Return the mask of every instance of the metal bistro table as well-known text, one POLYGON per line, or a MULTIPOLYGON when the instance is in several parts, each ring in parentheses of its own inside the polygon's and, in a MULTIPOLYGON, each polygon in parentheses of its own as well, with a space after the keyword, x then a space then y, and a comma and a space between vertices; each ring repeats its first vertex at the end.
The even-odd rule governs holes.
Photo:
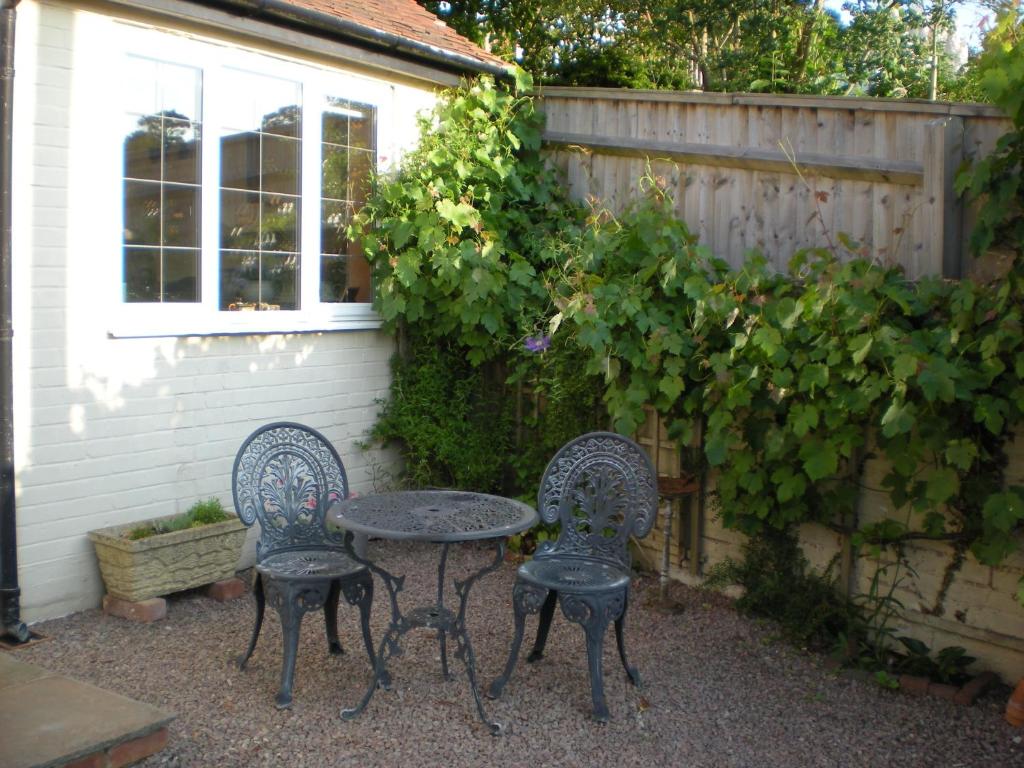
POLYGON ((388 658, 401 653, 398 639, 411 629, 421 627, 438 630, 442 677, 450 680, 446 650, 446 639, 449 635, 456 643, 455 656, 465 664, 470 685, 480 719, 497 735, 503 730, 501 725, 487 718, 477 686, 475 659, 465 620, 466 607, 470 589, 478 579, 498 568, 504 558, 506 537, 532 527, 539 520, 536 511, 522 502, 488 494, 443 490, 425 490, 385 493, 351 498, 335 503, 329 511, 330 518, 348 531, 344 542, 349 555, 381 577, 388 591, 391 605, 391 621, 380 643, 372 679, 359 705, 341 711, 342 719, 353 719, 365 709, 379 684, 389 682, 385 664, 388 658), (356 553, 352 545, 354 533, 392 540, 428 541, 441 544, 436 603, 401 613, 396 595, 403 589, 405 576, 395 576, 356 553), (494 541, 495 559, 463 581, 454 580, 454 588, 459 599, 457 611, 444 605, 445 570, 450 543, 489 540, 494 541))

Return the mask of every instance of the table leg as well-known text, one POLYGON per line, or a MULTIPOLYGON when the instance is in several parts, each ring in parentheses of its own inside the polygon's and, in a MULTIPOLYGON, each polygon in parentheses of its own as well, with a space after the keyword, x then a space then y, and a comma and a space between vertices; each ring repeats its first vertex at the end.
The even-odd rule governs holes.
POLYGON ((398 607, 397 594, 403 589, 405 577, 396 577, 367 559, 359 556, 355 551, 353 545, 353 534, 349 532, 345 534, 344 544, 347 554, 355 561, 363 565, 381 578, 387 589, 391 606, 391 620, 377 650, 373 676, 368 687, 361 700, 355 707, 341 709, 341 718, 349 721, 364 711, 378 686, 389 688, 391 684, 390 676, 386 669, 386 660, 392 656, 401 655, 402 651, 398 640, 410 627, 398 607))
POLYGON ((489 720, 484 709, 477 683, 475 657, 466 625, 465 616, 469 592, 474 583, 483 576, 496 570, 503 562, 505 551, 505 540, 501 539, 495 542, 496 555, 494 561, 473 574, 464 581, 455 581, 455 589, 459 599, 459 610, 449 630, 456 643, 455 657, 463 661, 466 668, 470 686, 481 721, 488 726, 494 735, 499 735, 505 729, 501 723, 489 720))
MULTIPOLYGON (((437 605, 439 614, 444 614, 444 582, 449 546, 448 542, 442 544, 442 551, 438 571, 437 605)), ((437 633, 439 644, 442 674, 444 680, 451 680, 452 676, 449 670, 447 657, 446 642, 447 633, 444 627, 439 627, 437 633)))

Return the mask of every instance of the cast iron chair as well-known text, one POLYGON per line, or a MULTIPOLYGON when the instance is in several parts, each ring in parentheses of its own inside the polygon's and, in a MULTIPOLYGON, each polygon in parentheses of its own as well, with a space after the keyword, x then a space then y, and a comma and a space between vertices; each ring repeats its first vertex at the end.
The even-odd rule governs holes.
POLYGON ((324 516, 332 503, 347 497, 347 479, 341 460, 332 445, 317 431, 296 423, 278 422, 259 428, 243 443, 235 460, 232 479, 234 502, 239 517, 247 526, 260 521, 254 593, 256 604, 256 619, 248 649, 238 662, 243 670, 256 647, 267 601, 278 611, 283 631, 283 664, 276 706, 284 709, 291 705, 295 665, 301 621, 305 613, 323 609, 330 654, 344 653, 338 638, 337 609, 342 592, 349 604, 359 606, 363 639, 372 666, 376 662, 369 626, 373 595, 373 581, 369 570, 346 556, 343 547, 344 531, 328 529, 324 516))
POLYGON ((615 433, 595 432, 581 436, 563 446, 549 463, 542 478, 538 498, 540 517, 547 523, 561 522, 561 531, 556 542, 540 544, 532 560, 520 566, 513 592, 515 634, 504 672, 490 684, 489 697, 499 698, 515 667, 524 633, 526 614, 540 613, 536 643, 526 661, 533 662, 542 658, 557 600, 566 618, 581 625, 585 629, 594 719, 604 723, 609 717, 603 689, 602 656, 604 636, 609 623, 614 620, 619 655, 631 683, 639 685, 638 671, 627 662, 623 633, 624 619, 628 605, 631 562, 627 547, 629 536, 643 537, 649 532, 655 518, 658 500, 655 471, 646 453, 632 441, 615 433))

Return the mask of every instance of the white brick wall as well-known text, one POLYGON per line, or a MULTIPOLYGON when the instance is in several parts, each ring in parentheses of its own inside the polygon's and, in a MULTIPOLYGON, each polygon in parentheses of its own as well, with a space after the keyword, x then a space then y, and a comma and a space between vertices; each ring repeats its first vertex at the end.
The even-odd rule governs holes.
MULTIPOLYGON (((386 396, 393 340, 377 331, 147 339, 109 339, 105 299, 117 286, 100 285, 120 255, 118 230, 108 231, 121 212, 108 195, 119 183, 120 166, 107 169, 93 139, 106 128, 102 94, 116 85, 116 76, 96 83, 75 69, 89 49, 113 20, 59 3, 24 1, 18 7, 15 131, 14 243, 15 413, 19 575, 23 616, 29 622, 99 605, 103 589, 87 532, 91 529, 184 510, 196 499, 215 496, 231 506, 230 475, 236 450, 251 431, 268 421, 295 420, 319 429, 333 442, 343 459, 353 489, 367 492, 381 473, 395 470, 395 455, 362 451, 355 446, 375 420, 375 399, 386 396)), ((401 107, 391 134, 407 146, 415 135, 414 112, 432 101, 431 90, 398 84, 401 107)))

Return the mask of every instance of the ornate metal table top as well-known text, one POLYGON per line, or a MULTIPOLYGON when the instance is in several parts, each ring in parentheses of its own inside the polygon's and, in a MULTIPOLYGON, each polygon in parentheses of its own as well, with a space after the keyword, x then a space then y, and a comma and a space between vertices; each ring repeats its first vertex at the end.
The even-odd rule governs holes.
POLYGON ((489 494, 447 490, 424 490, 390 492, 346 499, 332 505, 328 514, 332 521, 353 532, 386 539, 455 542, 495 538, 515 534, 533 526, 538 520, 537 512, 528 505, 519 501, 489 494))

